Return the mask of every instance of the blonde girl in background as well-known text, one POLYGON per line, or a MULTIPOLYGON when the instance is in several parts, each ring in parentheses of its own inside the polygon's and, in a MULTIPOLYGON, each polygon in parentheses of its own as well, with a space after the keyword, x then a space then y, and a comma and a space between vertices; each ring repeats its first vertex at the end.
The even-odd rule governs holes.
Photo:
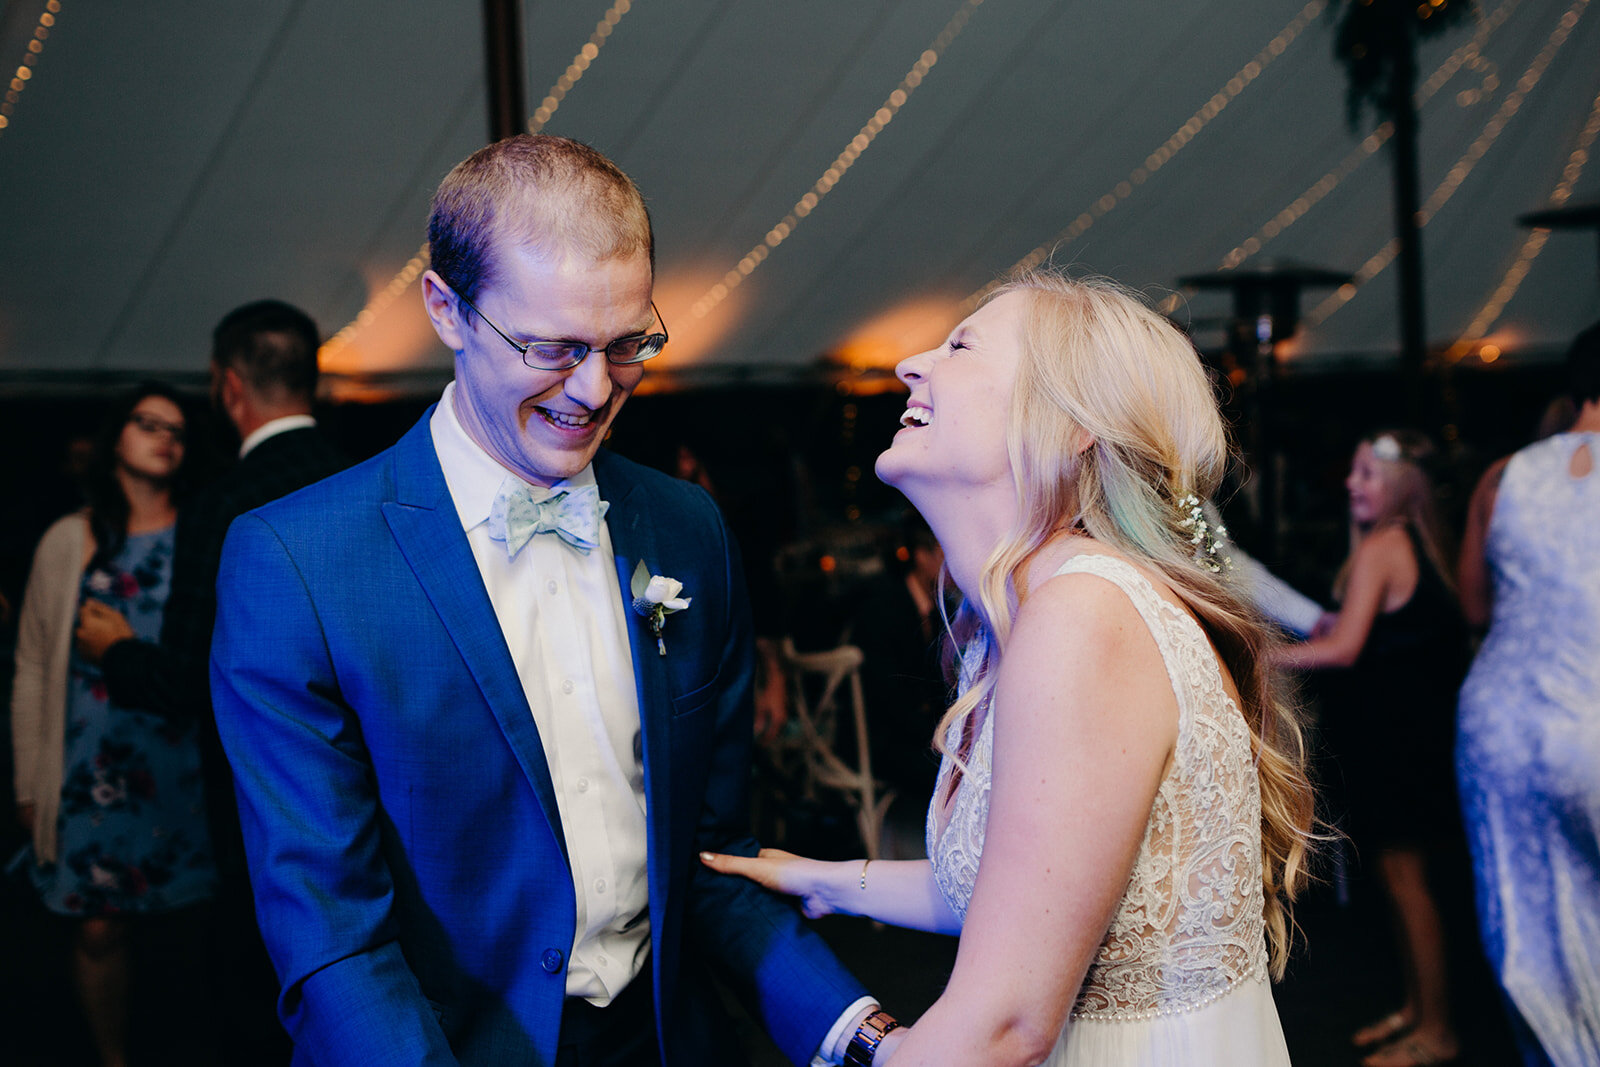
POLYGON ((1447 1062, 1459 1053, 1459 1042, 1451 1021, 1445 927, 1429 876, 1441 853, 1459 839, 1452 762, 1455 699, 1467 664, 1466 630, 1453 584, 1452 549, 1428 469, 1437 455, 1427 436, 1412 430, 1392 429, 1370 435, 1358 443, 1346 483, 1349 496, 1350 552, 1335 581, 1338 614, 1326 634, 1282 650, 1278 660, 1286 666, 1322 671, 1326 731, 1344 781, 1348 831, 1363 865, 1375 866, 1396 922, 1405 997, 1399 1009, 1354 1033, 1352 1042, 1371 1053, 1361 1061, 1369 1067, 1412 1067, 1447 1062))

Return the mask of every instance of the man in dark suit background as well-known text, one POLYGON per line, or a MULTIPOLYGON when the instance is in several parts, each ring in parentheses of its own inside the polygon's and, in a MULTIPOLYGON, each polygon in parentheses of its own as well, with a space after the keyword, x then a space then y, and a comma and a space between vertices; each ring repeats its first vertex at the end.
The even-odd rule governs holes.
POLYGON ((217 737, 209 692, 208 661, 216 608, 216 581, 226 529, 237 516, 337 472, 347 463, 317 427, 312 411, 318 376, 319 329, 305 312, 280 300, 261 300, 233 309, 214 329, 211 362, 211 399, 235 427, 242 442, 237 463, 219 480, 187 499, 179 510, 171 588, 159 644, 135 639, 122 616, 94 599, 84 603, 76 635, 80 655, 99 664, 115 703, 199 722, 210 829, 221 881, 215 915, 213 992, 217 1001, 213 1021, 236 1055, 258 1062, 287 1062, 288 1046, 273 1012, 276 985, 256 927, 230 771, 217 737))

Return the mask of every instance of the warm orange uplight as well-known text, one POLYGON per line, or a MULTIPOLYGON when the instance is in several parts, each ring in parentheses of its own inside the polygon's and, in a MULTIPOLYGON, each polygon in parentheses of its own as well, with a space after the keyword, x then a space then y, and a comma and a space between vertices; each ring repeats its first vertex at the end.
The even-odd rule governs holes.
POLYGON ((825 573, 831 573, 837 569, 837 560, 832 555, 823 555, 819 560, 819 567, 825 573))
POLYGON ((828 353, 830 361, 857 371, 876 370, 891 370, 906 357, 939 345, 960 318, 960 295, 952 293, 918 297, 884 311, 854 330, 828 353))
POLYGON ((1480 347, 1478 354, 1481 361, 1486 364, 1495 362, 1501 356, 1501 350, 1497 345, 1491 344, 1486 344, 1480 347))
POLYGON ((646 381, 650 379, 649 368, 675 369, 705 361, 742 319, 743 301, 726 299, 713 314, 693 315, 693 309, 696 301, 723 277, 723 271, 716 265, 681 266, 658 274, 654 286, 653 297, 668 329, 670 340, 662 355, 647 368, 646 381))
MULTIPOLYGON (((324 344, 319 353, 320 368, 331 375, 352 377, 432 366, 449 367, 449 358, 426 316, 417 283, 413 282, 393 300, 362 323, 344 339, 333 339, 324 344)), ((387 285, 390 268, 365 271, 370 293, 387 285)))

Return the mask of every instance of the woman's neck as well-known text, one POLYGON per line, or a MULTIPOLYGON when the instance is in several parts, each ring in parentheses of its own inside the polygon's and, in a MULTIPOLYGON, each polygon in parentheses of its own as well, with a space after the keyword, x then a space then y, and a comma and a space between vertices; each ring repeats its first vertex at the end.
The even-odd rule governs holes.
POLYGON ((913 503, 928 523, 944 551, 946 567, 952 580, 967 598, 977 599, 983 566, 995 549, 1014 527, 1016 511, 1015 499, 1008 486, 1005 490, 969 490, 939 495, 932 499, 913 499, 913 503))
POLYGON ((128 534, 138 534, 166 528, 175 522, 176 512, 172 500, 170 483, 164 481, 158 482, 119 468, 117 477, 129 506, 127 529, 128 534))
POLYGON ((1569 432, 1600 432, 1600 402, 1590 401, 1582 405, 1577 418, 1571 428, 1569 432))

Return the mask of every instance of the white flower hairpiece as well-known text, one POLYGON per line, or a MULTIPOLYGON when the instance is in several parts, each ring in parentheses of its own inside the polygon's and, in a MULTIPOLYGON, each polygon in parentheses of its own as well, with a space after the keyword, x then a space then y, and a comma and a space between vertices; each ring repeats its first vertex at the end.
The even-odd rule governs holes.
POLYGON ((1190 544, 1194 546, 1194 560, 1203 568, 1212 573, 1219 574, 1233 565, 1231 557, 1219 554, 1227 536, 1227 529, 1219 522, 1214 528, 1206 518, 1203 505, 1197 496, 1191 493, 1182 496, 1175 502, 1181 517, 1177 526, 1190 532, 1190 544))
POLYGON ((1384 434, 1375 439, 1371 444, 1373 455, 1378 459, 1390 462, 1396 462, 1401 460, 1403 455, 1402 449, 1398 441, 1391 434, 1384 434))

